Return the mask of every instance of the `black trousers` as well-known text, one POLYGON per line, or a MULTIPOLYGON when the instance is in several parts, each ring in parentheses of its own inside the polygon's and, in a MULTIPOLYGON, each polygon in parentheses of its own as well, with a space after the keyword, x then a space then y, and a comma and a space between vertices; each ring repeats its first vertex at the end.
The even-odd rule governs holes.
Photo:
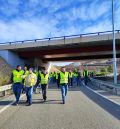
POLYGON ((42 91, 43 99, 46 100, 47 96, 46 95, 47 91, 46 93, 47 85, 48 84, 41 84, 42 91))
POLYGON ((73 78, 69 78, 69 83, 68 84, 69 86, 73 86, 73 78))

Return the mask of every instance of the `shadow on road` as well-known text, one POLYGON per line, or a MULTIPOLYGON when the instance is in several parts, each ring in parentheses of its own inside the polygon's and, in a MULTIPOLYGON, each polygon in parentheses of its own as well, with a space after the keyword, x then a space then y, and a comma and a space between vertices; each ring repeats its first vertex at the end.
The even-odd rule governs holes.
POLYGON ((81 92, 85 94, 86 96, 97 104, 105 110, 115 117, 120 120, 120 106, 102 97, 93 92, 85 87, 82 87, 81 90, 81 92))
POLYGON ((61 104, 62 101, 60 100, 49 100, 43 101, 44 100, 40 101, 33 101, 33 104, 61 104))
POLYGON ((13 102, 14 101, 8 101, 10 100, 6 101, 0 101, 0 106, 5 106, 13 102))

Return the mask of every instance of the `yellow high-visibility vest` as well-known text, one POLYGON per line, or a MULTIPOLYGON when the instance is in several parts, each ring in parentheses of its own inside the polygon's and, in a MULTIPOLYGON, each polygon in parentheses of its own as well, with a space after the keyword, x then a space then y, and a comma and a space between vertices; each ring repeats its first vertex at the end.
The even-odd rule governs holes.
POLYGON ((29 73, 29 71, 27 69, 24 74, 24 75, 28 75, 29 73))
POLYGON ((73 72, 69 72, 69 77, 72 78, 73 76, 73 72))
POLYGON ((88 76, 88 71, 86 70, 83 71, 83 76, 87 76, 86 77, 88 76))
POLYGON ((13 72, 13 82, 15 83, 19 82, 22 83, 23 79, 24 70, 23 72, 23 70, 17 71, 18 70, 13 70, 12 74, 13 72))
POLYGON ((73 73, 74 77, 78 77, 78 73, 75 72, 73 73))
POLYGON ((45 75, 41 73, 40 78, 41 76, 41 84, 48 84, 48 79, 49 75, 47 74, 45 75))
POLYGON ((56 73, 56 80, 58 80, 58 73, 56 73))
POLYGON ((37 77, 35 73, 30 73, 32 74, 28 74, 25 79, 25 86, 30 86, 30 87, 35 85, 37 81, 37 77))
POLYGON ((64 72, 60 72, 60 84, 67 84, 68 82, 68 72, 62 73, 64 72))
POLYGON ((52 78, 53 77, 53 73, 50 73, 50 77, 52 78))

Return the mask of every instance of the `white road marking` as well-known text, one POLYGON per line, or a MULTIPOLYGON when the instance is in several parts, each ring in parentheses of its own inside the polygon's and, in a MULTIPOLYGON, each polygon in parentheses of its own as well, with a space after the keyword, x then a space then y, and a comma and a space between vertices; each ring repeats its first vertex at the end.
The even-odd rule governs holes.
MULTIPOLYGON (((13 104, 16 102, 14 101, 10 103, 4 107, 0 110, 0 114, 3 112, 13 104)), ((22 98, 26 95, 25 94, 20 97, 22 98)))
POLYGON ((120 103, 117 102, 111 99, 110 99, 107 97, 103 95, 92 89, 87 86, 85 87, 90 90, 100 96, 112 102, 113 103, 114 103, 120 106, 120 103))

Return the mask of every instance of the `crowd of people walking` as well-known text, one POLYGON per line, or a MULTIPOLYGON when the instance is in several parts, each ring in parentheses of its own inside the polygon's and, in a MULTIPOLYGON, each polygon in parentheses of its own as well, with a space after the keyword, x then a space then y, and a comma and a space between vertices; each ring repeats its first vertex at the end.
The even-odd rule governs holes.
MULTIPOLYGON (((42 92, 43 101, 45 102, 47 99, 47 90, 48 86, 52 87, 56 87, 61 89, 62 103, 65 104, 66 100, 67 93, 69 88, 76 86, 83 86, 83 81, 86 86, 87 84, 89 79, 89 75, 90 77, 91 73, 89 73, 87 69, 84 69, 81 73, 81 70, 76 68, 68 69, 67 69, 64 67, 62 67, 57 73, 56 71, 48 73, 47 71, 48 70, 44 68, 36 70, 37 69, 29 68, 29 69, 25 66, 23 70, 19 64, 12 72, 12 76, 11 80, 13 84, 13 92, 15 96, 16 100, 16 106, 17 104, 18 106, 21 93, 26 93, 26 100, 27 106, 30 106, 32 103, 32 94, 37 92, 38 87, 42 92)), ((40 91, 38 92, 41 93, 40 91)))

